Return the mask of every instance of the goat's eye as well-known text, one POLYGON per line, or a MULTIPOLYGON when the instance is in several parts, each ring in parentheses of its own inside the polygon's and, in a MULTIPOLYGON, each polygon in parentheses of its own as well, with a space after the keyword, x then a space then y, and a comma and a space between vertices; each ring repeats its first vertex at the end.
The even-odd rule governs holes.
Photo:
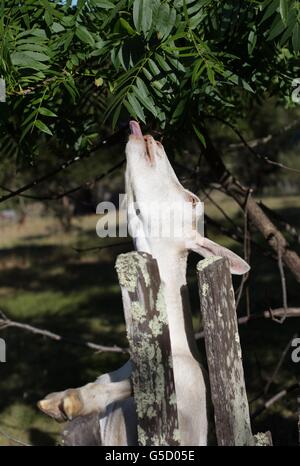
POLYGON ((156 141, 157 146, 161 148, 163 148, 162 144, 158 141, 156 141))

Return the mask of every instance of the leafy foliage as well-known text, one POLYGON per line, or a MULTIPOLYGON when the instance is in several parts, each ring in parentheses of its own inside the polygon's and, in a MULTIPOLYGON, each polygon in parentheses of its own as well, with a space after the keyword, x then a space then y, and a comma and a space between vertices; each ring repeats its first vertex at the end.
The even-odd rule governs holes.
POLYGON ((155 121, 167 132, 183 124, 195 129, 207 113, 234 120, 247 113, 250 105, 271 95, 291 106, 292 80, 299 75, 300 25, 300 2, 292 0, 241 1, 205 0, 80 0, 73 7, 71 1, 47 0, 10 1, 0 0, 0 74, 6 79, 7 101, 1 114, 0 126, 1 136, 1 151, 6 157, 19 156, 19 161, 28 160, 32 162, 38 154, 41 139, 56 138, 60 146, 71 151, 79 151, 92 143, 105 125, 115 127, 119 121, 130 116, 151 124, 155 121))

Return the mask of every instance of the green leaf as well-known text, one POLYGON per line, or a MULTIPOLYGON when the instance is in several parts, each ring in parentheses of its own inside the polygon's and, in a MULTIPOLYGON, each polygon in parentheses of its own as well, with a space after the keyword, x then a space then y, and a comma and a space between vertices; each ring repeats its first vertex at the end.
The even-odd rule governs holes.
POLYGON ((64 53, 68 49, 73 39, 74 35, 74 33, 70 31, 70 32, 68 31, 61 37, 60 38, 62 45, 63 43, 64 49, 64 53))
POLYGON ((242 80, 242 85, 244 89, 252 93, 254 93, 254 91, 252 87, 243 79, 242 80))
POLYGON ((206 66, 208 78, 211 84, 214 86, 216 85, 215 77, 215 73, 213 69, 212 68, 209 63, 206 63, 206 66))
POLYGON ((65 81, 63 83, 65 87, 70 95, 74 103, 76 99, 76 92, 73 87, 74 86, 71 86, 69 82, 65 81))
POLYGON ((128 94, 127 99, 135 113, 135 115, 137 118, 145 123, 145 116, 141 105, 138 100, 137 100, 133 94, 128 94))
POLYGON ((285 25, 287 24, 288 12, 288 0, 280 0, 280 3, 279 10, 282 20, 285 25))
POLYGON ((19 42, 17 46, 17 51, 24 51, 22 52, 31 51, 40 52, 45 53, 43 52, 48 52, 48 48, 44 44, 32 43, 22 43, 20 46, 19 42))
POLYGON ((293 47, 296 52, 299 52, 300 48, 300 26, 299 22, 297 22, 294 27, 293 31, 292 40, 293 47))
POLYGON ((29 57, 28 55, 23 52, 16 52, 11 55, 11 60, 13 65, 22 68, 29 68, 37 70, 42 70, 47 69, 46 65, 29 57))
POLYGON ((120 23, 123 28, 127 31, 129 35, 135 35, 136 33, 136 32, 124 18, 120 18, 120 23))
POLYGON ((152 0, 134 0, 133 7, 133 21, 136 28, 138 32, 143 32, 145 36, 150 29, 152 24, 152 0))
POLYGON ((52 27, 51 26, 53 22, 53 18, 50 12, 51 11, 45 11, 45 16, 44 14, 45 21, 48 27, 52 27))
POLYGON ((115 5, 111 2, 108 0, 92 0, 92 3, 97 7, 105 9, 114 9, 115 7, 115 5))
POLYGON ((45 31, 45 30, 37 28, 33 28, 33 29, 25 31, 24 32, 19 34, 18 37, 29 35, 31 35, 42 38, 46 40, 47 39, 47 35, 45 31))
POLYGON ((150 95, 148 90, 144 82, 138 77, 136 80, 136 86, 134 85, 132 86, 133 92, 134 90, 135 95, 144 107, 150 111, 156 118, 157 116, 157 111, 152 98, 150 95))
POLYGON ((268 5, 266 9, 265 10, 263 17, 260 23, 262 23, 268 19, 268 18, 274 14, 278 7, 278 0, 272 0, 268 5))
POLYGON ((44 107, 39 107, 38 112, 39 113, 45 116, 53 117, 57 117, 57 115, 50 110, 44 107))
POLYGON ((203 135, 202 134, 194 124, 192 124, 194 130, 199 140, 204 147, 205 149, 206 147, 206 141, 203 135))
POLYGON ((268 41, 272 40, 284 31, 285 27, 286 27, 282 21, 281 17, 277 16, 279 17, 276 17, 271 26, 269 35, 268 35, 267 39, 268 41))
POLYGON ((186 106, 187 100, 187 98, 181 98, 179 101, 179 102, 175 108, 175 109, 172 115, 171 122, 172 123, 176 122, 183 114, 186 106))
POLYGON ((254 27, 250 32, 248 38, 248 54, 251 55, 252 55, 254 49, 257 41, 257 37, 256 28, 254 27))
POLYGON ((158 11, 157 16, 157 20, 155 28, 160 38, 163 38, 168 36, 175 25, 176 19, 176 10, 170 7, 168 3, 162 3, 159 8, 158 11))
POLYGON ((206 18, 207 14, 207 13, 201 10, 199 12, 190 19, 189 24, 190 28, 193 29, 197 28, 202 21, 206 18))
POLYGON ((290 38, 292 36, 293 30, 297 21, 297 16, 296 16, 294 11, 292 10, 291 9, 288 15, 287 28, 282 35, 281 39, 280 40, 280 45, 283 46, 286 44, 286 43, 290 38))
POLYGON ((41 121, 39 120, 35 120, 34 122, 34 126, 35 126, 40 130, 43 132, 52 136, 53 134, 48 126, 41 121))
POLYGON ((47 55, 43 53, 32 51, 24 51, 23 53, 30 58, 36 61, 42 62, 45 61, 49 61, 50 59, 51 58, 47 55))
POLYGON ((83 42, 88 44, 92 46, 94 46, 94 42, 95 43, 93 35, 88 31, 86 27, 79 25, 78 24, 75 33, 78 38, 83 42))
POLYGON ((65 29, 63 25, 57 22, 53 22, 51 29, 54 33, 58 33, 64 31, 65 29))
POLYGON ((116 109, 113 116, 112 123, 112 130, 114 131, 118 120, 119 118, 122 107, 122 104, 119 104, 116 108, 116 109))
POLYGON ((20 143, 22 142, 26 135, 29 131, 30 130, 32 129, 32 122, 29 122, 31 123, 27 125, 22 131, 20 139, 20 143))
POLYGON ((125 101, 124 99, 123 104, 127 109, 131 117, 135 118, 136 119, 137 117, 134 110, 131 106, 129 102, 126 99, 125 101))
POLYGON ((192 83, 195 84, 200 77, 203 72, 205 68, 205 63, 202 57, 195 61, 194 68, 192 74, 192 83))
POLYGON ((27 123, 33 120, 37 112, 37 109, 36 109, 32 111, 21 124, 21 126, 26 126, 27 123))
POLYGON ((151 72, 154 77, 160 74, 161 72, 157 65, 156 64, 152 59, 149 59, 148 61, 149 67, 151 72))

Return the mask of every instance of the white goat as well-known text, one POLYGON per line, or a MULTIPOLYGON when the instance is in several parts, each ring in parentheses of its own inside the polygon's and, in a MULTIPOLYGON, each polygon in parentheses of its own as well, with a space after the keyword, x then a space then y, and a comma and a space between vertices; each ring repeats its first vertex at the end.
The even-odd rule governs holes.
MULTIPOLYGON (((193 250, 205 257, 213 255, 228 257, 232 274, 243 274, 249 270, 248 264, 233 252, 201 236, 195 229, 195 218, 185 226, 185 236, 155 237, 138 234, 135 238, 135 247, 137 251, 143 251, 152 255, 157 261, 164 291, 169 327, 179 422, 181 445, 207 445, 207 424, 206 390, 202 370, 198 361, 199 357, 194 337, 191 318, 186 291, 186 272, 188 251, 193 250)), ((41 410, 60 421, 96 412, 100 413, 100 433, 102 445, 137 445, 136 418, 130 379, 132 369, 130 360, 118 370, 101 376, 94 382, 79 388, 51 394, 38 403, 41 410)), ((176 218, 176 207, 185 202, 191 202, 196 206, 200 201, 198 197, 184 188, 180 183, 169 161, 162 145, 149 135, 143 135, 137 122, 131 121, 131 132, 126 148, 127 165, 126 172, 126 190, 128 197, 129 219, 133 234, 148 231, 146 223, 150 221, 147 206, 155 201, 162 215, 166 202, 175 205, 172 219, 176 218), (132 202, 137 202, 139 210, 138 216, 132 202)), ((164 221, 169 221, 170 217, 166 216, 164 221)))

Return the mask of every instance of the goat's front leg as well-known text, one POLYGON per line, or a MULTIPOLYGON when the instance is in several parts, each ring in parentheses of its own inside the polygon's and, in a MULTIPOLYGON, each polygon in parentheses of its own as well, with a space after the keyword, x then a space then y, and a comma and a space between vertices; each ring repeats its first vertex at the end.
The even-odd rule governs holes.
POLYGON ((123 400, 129 398, 132 394, 132 387, 130 378, 117 382, 110 382, 104 383, 98 382, 90 383, 82 387, 75 389, 70 389, 60 392, 51 393, 45 398, 38 402, 39 409, 59 422, 63 422, 67 420, 71 420, 79 416, 84 416, 95 412, 104 413, 108 405, 113 402, 123 400))

